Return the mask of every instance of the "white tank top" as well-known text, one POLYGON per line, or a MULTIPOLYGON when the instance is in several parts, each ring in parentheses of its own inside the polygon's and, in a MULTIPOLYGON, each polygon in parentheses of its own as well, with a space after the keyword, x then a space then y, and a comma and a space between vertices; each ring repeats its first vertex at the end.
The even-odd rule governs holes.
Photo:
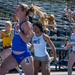
POLYGON ((43 37, 43 33, 42 35, 38 37, 34 34, 34 37, 32 38, 32 42, 34 46, 34 55, 40 57, 47 55, 48 53, 46 49, 46 42, 43 37))
MULTIPOLYGON (((71 40, 71 44, 75 44, 75 34, 72 33, 71 40)), ((75 46, 72 46, 72 50, 75 51, 75 46)))

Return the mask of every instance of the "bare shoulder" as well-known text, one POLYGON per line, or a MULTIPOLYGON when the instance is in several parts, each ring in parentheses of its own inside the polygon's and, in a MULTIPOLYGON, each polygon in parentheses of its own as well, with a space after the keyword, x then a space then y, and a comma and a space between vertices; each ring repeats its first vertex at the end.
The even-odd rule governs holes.
POLYGON ((22 28, 29 29, 27 28, 31 28, 31 24, 28 20, 27 22, 23 23, 22 28))
POLYGON ((28 20, 27 22, 23 23, 22 27, 21 27, 24 32, 25 35, 30 35, 28 36, 32 37, 32 31, 31 24, 28 20))
POLYGON ((48 35, 44 33, 43 36, 45 38, 49 38, 49 35, 48 35))
POLYGON ((49 40, 50 39, 49 35, 48 35, 44 33, 43 36, 44 40, 49 40))

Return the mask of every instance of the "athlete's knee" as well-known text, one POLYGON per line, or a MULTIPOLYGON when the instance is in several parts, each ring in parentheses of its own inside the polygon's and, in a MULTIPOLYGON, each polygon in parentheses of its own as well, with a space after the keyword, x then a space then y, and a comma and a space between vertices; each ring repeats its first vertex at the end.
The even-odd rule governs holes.
POLYGON ((46 70, 50 70, 50 65, 48 64, 46 64, 45 67, 46 70))

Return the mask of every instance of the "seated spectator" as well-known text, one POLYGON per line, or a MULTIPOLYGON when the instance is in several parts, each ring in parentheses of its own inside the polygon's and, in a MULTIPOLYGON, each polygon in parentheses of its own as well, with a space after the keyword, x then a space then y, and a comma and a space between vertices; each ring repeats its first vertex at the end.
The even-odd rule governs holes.
POLYGON ((50 30, 55 28, 56 26, 56 24, 54 14, 50 14, 50 16, 48 18, 48 25, 49 23, 48 29, 50 30))

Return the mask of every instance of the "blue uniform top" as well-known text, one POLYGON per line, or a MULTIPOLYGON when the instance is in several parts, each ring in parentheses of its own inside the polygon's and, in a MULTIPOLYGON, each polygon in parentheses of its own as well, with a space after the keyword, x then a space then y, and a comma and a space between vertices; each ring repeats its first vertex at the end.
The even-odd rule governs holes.
MULTIPOLYGON (((15 29, 14 30, 14 37, 12 41, 12 50, 17 51, 26 51, 24 52, 29 51, 27 48, 27 44, 23 41, 19 34, 17 33, 15 29)), ((21 25, 29 20, 25 20, 18 25, 20 25, 20 29, 23 34, 24 34, 24 32, 21 28, 21 25)))

